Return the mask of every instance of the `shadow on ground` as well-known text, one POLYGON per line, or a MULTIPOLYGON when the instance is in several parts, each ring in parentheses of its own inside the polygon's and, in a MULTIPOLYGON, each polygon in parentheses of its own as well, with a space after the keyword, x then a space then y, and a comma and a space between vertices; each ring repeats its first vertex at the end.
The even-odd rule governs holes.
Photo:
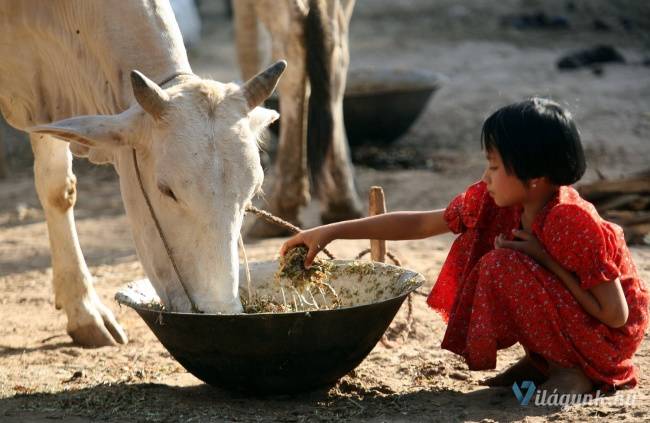
POLYGON ((436 421, 457 409, 456 415, 460 421, 480 421, 487 419, 502 421, 517 421, 529 416, 547 416, 558 410, 551 408, 519 405, 509 390, 484 389, 467 393, 450 390, 423 390, 401 395, 353 392, 349 395, 333 394, 337 389, 323 390, 297 395, 259 398, 226 391, 206 385, 179 387, 157 384, 102 384, 86 389, 76 390, 71 386, 68 390, 49 394, 43 393, 36 394, 22 393, 0 401, 0 416, 4 422, 33 421, 70 418, 116 421, 137 417, 137 421, 211 421, 215 419, 231 421, 318 421, 365 420, 402 421, 423 420, 436 421), (480 402, 484 407, 468 411, 465 406, 469 402, 480 402))

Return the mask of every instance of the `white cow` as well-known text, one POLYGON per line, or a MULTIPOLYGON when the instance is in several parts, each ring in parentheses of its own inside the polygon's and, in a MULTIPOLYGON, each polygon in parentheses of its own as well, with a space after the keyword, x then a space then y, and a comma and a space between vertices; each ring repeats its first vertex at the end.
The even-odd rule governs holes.
POLYGON ((125 343, 128 339, 112 314, 99 300, 80 249, 72 214, 76 196, 75 179, 71 169, 71 151, 92 161, 112 163, 119 175, 121 193, 139 257, 146 273, 164 304, 173 310, 190 311, 192 302, 203 312, 241 313, 242 307, 238 295, 238 257, 237 242, 246 206, 261 185, 263 177, 257 141, 258 133, 278 117, 277 113, 257 106, 270 95, 286 65, 281 61, 242 85, 224 84, 193 75, 174 16, 168 0, 123 0, 119 2, 78 0, 0 0, 0 110, 11 125, 29 132, 35 158, 34 170, 37 192, 45 212, 51 247, 55 304, 68 314, 67 330, 76 343, 89 347, 125 343), (143 185, 191 299, 186 296, 141 190, 134 166, 137 158, 143 185))
MULTIPOLYGON (((353 169, 350 158, 343 120, 343 102, 349 58, 348 43, 348 28, 355 0, 235 0, 234 7, 237 48, 242 75, 246 80, 260 70, 261 53, 259 47, 258 22, 269 32, 271 40, 271 55, 273 59, 286 58, 289 65, 286 75, 279 84, 280 108, 282 115, 274 184, 269 201, 269 209, 273 213, 299 225, 298 215, 301 207, 307 204, 310 198, 310 186, 307 167, 308 163, 316 191, 321 202, 321 218, 324 223, 361 216, 361 204, 354 186, 353 169)), ((258 221, 250 233, 255 236, 269 236, 285 234, 286 230, 258 221)))

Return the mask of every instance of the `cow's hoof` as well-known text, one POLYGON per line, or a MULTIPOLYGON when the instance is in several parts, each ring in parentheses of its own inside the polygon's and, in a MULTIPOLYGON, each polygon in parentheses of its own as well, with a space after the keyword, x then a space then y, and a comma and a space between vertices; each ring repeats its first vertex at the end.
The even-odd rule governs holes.
POLYGON ((101 316, 104 326, 110 333, 115 341, 119 344, 128 344, 128 338, 125 332, 115 318, 113 314, 110 309, 101 303, 96 305, 97 309, 101 316))
POLYGON ((355 219, 362 217, 361 207, 354 205, 340 205, 338 206, 332 206, 328 207, 328 209, 321 213, 321 220, 322 224, 327 224, 346 220, 355 219))
POLYGON ((116 341, 108 330, 102 325, 88 324, 90 325, 81 326, 69 331, 68 329, 68 333, 72 338, 75 344, 88 348, 95 348, 107 346, 113 346, 118 345, 116 341))
POLYGON ((262 238, 283 237, 291 236, 294 232, 286 227, 274 224, 269 223, 259 217, 247 233, 247 237, 252 238, 262 238))
POLYGON ((89 348, 96 348, 106 346, 114 346, 118 344, 126 344, 128 340, 127 336, 109 309, 96 299, 93 303, 94 308, 89 308, 86 301, 82 301, 82 307, 83 313, 77 314, 74 319, 68 314, 68 327, 67 332, 72 338, 75 344, 89 348))

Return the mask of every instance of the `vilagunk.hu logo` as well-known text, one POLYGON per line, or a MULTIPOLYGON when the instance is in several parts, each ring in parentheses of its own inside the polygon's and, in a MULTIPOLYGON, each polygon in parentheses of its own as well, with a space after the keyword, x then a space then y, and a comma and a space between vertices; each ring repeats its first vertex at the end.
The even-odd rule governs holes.
POLYGON ((607 405, 614 405, 629 406, 635 404, 637 397, 636 391, 625 394, 619 394, 615 396, 607 397, 599 390, 594 393, 580 394, 559 394, 555 388, 551 393, 547 390, 538 390, 533 381, 524 381, 519 385, 515 382, 512 387, 513 392, 517 400, 523 406, 527 406, 534 396, 534 405, 539 406, 567 406, 576 404, 589 405, 600 405, 607 399, 607 405))

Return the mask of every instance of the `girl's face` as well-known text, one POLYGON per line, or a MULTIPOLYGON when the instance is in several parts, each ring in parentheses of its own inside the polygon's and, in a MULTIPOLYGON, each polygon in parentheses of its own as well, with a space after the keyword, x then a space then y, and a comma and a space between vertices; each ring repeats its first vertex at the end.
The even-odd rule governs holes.
POLYGON ((521 204, 528 198, 528 191, 526 185, 512 173, 507 173, 499 152, 493 148, 486 151, 487 167, 483 175, 482 179, 486 184, 489 193, 498 207, 507 207, 521 204))

